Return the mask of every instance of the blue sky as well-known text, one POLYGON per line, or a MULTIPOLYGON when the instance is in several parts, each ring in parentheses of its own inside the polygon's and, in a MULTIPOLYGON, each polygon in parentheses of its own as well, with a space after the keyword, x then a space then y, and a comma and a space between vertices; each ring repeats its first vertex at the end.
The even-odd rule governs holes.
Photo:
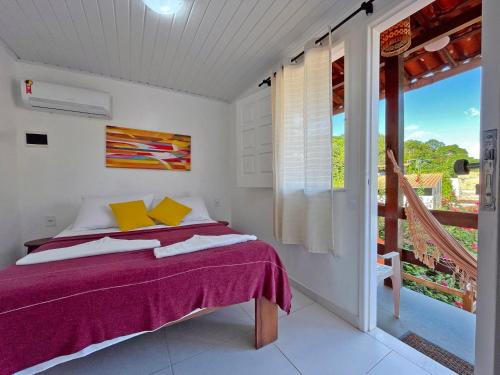
MULTIPOLYGON (((479 157, 480 91, 480 80, 481 68, 477 68, 467 72, 457 75, 413 91, 405 93, 405 140, 412 139, 423 141, 431 139, 436 139, 447 144, 456 144, 468 150, 469 154, 475 157, 479 157)), ((385 119, 385 101, 381 101, 379 111, 379 132, 384 135, 385 119)), ((340 125, 344 119, 344 114, 334 116, 334 136, 343 133, 340 125)))

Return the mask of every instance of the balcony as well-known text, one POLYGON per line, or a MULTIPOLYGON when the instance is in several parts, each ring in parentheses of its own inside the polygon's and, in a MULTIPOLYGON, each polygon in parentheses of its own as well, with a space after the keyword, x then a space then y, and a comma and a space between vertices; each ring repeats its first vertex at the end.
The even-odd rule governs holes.
MULTIPOLYGON (((412 332, 470 363, 474 365, 474 346, 476 317, 474 313, 475 309, 475 295, 467 291, 461 290, 434 282, 425 277, 419 277, 403 272, 403 279, 425 288, 452 296, 462 303, 458 303, 462 308, 438 300, 404 287, 401 291, 400 312, 400 319, 396 319, 393 314, 393 300, 390 285, 379 285, 378 290, 378 327, 395 337, 400 338, 406 334, 412 332)), ((441 224, 461 228, 478 229, 478 215, 474 213, 431 210, 431 212, 441 224)), ((402 261, 407 264, 422 267, 428 269, 426 265, 416 259, 412 251, 408 249, 398 248, 402 261)), ((452 275, 454 270, 442 264, 437 264, 435 270, 444 275, 452 275)), ((378 253, 382 254, 387 252, 385 240, 378 238, 378 253)), ((404 211, 400 206, 396 213, 397 220, 406 220, 406 216, 404 211)), ((386 217, 386 205, 379 205, 378 210, 379 217, 386 217)))
POLYGON ((474 344, 476 316, 472 313, 413 291, 403 287, 401 293, 400 319, 396 319, 393 314, 392 290, 388 287, 381 284, 378 289, 378 316, 377 323, 378 327, 395 337, 400 338, 409 332, 413 332, 470 363, 474 365, 474 344))

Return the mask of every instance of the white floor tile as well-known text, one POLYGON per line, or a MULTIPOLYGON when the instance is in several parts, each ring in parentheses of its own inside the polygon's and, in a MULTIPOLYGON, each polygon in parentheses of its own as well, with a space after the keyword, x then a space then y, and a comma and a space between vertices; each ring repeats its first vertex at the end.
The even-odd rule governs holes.
POLYGON ((170 367, 167 367, 167 368, 160 370, 150 374, 151 375, 173 375, 173 373, 170 367))
POLYGON ((392 351, 369 372, 368 375, 388 375, 392 374, 397 375, 397 374, 414 375, 429 375, 429 373, 406 359, 397 353, 392 351))
POLYGON ((183 361, 203 352, 211 349, 214 344, 214 342, 203 337, 184 333, 179 330, 175 332, 167 332, 166 336, 166 340, 171 362, 174 364, 183 361))
POLYGON ((453 374, 449 370, 379 329, 368 334, 361 332, 306 297, 296 290, 294 312, 289 316, 280 320, 278 341, 259 350, 254 350, 253 321, 243 306, 234 306, 148 334, 140 336, 78 360, 63 364, 44 373, 53 375, 64 374, 134 375, 247 374, 305 374, 365 375, 398 374, 423 375, 429 373, 434 375, 453 374))
POLYGON ((369 333, 369 334, 411 362, 424 369, 431 374, 436 375, 451 375, 455 374, 454 372, 420 352, 378 328, 377 328, 369 333))
POLYGON ((254 322, 249 316, 242 312, 240 306, 233 305, 206 315, 177 324, 167 328, 167 335, 187 335, 191 337, 197 337, 207 342, 214 343, 225 342, 245 333, 253 330, 254 322))
POLYGON ((203 353, 183 362, 173 365, 173 370, 176 375, 191 375, 195 374, 212 375, 236 374, 240 375, 253 374, 291 375, 295 374, 299 374, 293 366, 278 349, 275 345, 269 345, 256 351, 253 346, 253 334, 248 334, 231 341, 214 345, 211 350, 203 353))
POLYGON ((351 375, 364 374, 368 371, 379 361, 390 352, 390 349, 369 335, 361 332, 317 304, 313 304, 300 310, 280 321, 280 328, 279 338, 276 344, 286 356, 302 374, 333 374, 338 375, 347 374, 351 375))
POLYGON ((141 335, 121 343, 94 353, 88 356, 65 363, 52 368, 42 373, 48 375, 81 375, 85 374, 114 375, 118 373, 118 369, 120 375, 147 375, 153 372, 170 366, 170 362, 163 331, 161 330, 141 335))

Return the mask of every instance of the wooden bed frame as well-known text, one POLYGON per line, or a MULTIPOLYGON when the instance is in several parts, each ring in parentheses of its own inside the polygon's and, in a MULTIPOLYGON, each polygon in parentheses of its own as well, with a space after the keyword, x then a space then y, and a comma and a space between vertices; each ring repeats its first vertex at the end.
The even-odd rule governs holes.
MULTIPOLYGON (((278 336, 278 306, 265 298, 255 298, 255 348, 259 349, 277 340, 278 336)), ((224 307, 217 307, 215 308, 207 308, 199 311, 184 318, 166 325, 169 326, 201 316, 221 309, 224 307)))

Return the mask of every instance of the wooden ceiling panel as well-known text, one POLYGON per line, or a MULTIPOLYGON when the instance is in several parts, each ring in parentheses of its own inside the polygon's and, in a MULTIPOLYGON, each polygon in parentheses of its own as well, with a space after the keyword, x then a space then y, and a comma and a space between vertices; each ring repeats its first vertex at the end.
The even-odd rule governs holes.
POLYGON ((229 101, 233 99, 253 82, 257 83, 266 69, 281 59, 284 49, 302 37, 309 28, 324 17, 326 12, 339 8, 341 13, 353 5, 351 0, 185 0, 182 10, 175 15, 158 15, 146 7, 142 0, 0 0, 0 37, 20 60, 36 62, 169 88, 229 101))
MULTIPOLYGON (((437 0, 411 16, 412 44, 409 50, 404 53, 405 91, 413 90, 480 66, 481 60, 481 0, 437 0), (430 52, 424 49, 426 44, 444 36, 450 36, 450 42, 446 47, 438 51, 430 52)), ((382 58, 380 76, 380 98, 385 98, 385 85, 384 62, 382 58)), ((337 99, 333 100, 334 113, 342 112, 342 103, 337 99)), ((332 64, 333 77, 338 76, 339 66, 336 62, 332 64)), ((342 84, 333 78, 334 86, 339 84, 334 91, 343 89, 342 84)))

